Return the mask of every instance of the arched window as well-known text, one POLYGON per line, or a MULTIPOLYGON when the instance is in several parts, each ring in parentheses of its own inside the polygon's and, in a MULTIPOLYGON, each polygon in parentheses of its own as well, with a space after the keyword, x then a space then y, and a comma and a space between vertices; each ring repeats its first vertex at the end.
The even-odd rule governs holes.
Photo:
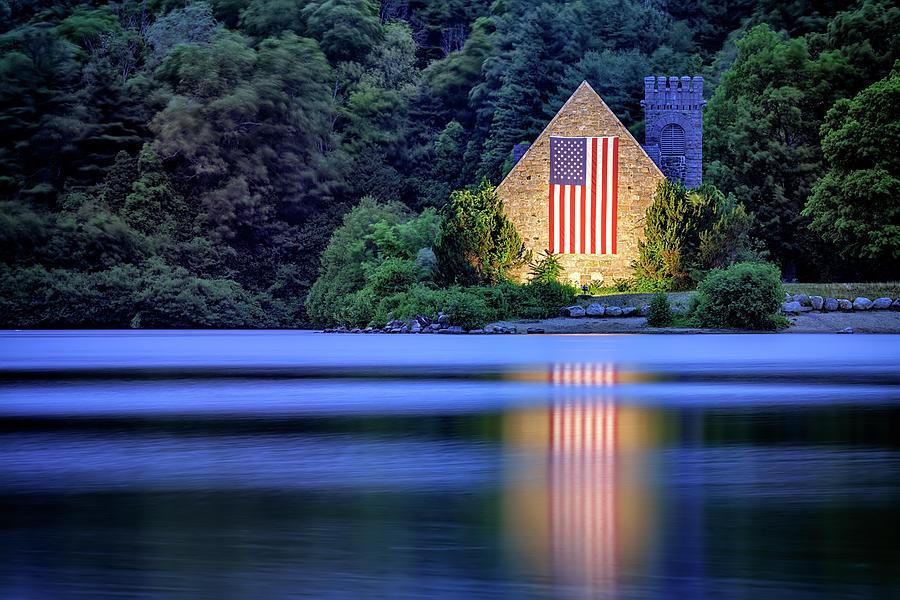
POLYGON ((663 129, 660 138, 660 153, 667 156, 680 155, 685 155, 685 136, 683 128, 679 125, 675 124, 668 124, 663 129))

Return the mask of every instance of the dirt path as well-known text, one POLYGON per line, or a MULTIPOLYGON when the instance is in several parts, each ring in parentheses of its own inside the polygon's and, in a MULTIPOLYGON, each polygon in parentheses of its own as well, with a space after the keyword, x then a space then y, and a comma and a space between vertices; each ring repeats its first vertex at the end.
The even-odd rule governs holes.
MULTIPOLYGON (((563 334, 608 333, 735 333, 735 330, 655 328, 648 327, 644 317, 614 318, 576 318, 556 317, 548 319, 503 321, 491 324, 506 327, 516 326, 518 332, 524 333, 529 328, 541 328, 546 333, 563 334)), ((796 317, 789 317, 792 325, 781 333, 838 333, 849 327, 856 333, 900 333, 900 312, 882 311, 842 313, 805 313, 796 317)))

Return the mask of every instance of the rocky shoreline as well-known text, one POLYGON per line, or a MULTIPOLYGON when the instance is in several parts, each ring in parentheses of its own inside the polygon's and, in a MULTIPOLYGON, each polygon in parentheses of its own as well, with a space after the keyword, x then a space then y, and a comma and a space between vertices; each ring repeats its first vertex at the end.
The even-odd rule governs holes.
MULTIPOLYGON (((351 328, 342 327, 325 329, 323 333, 384 334, 440 334, 449 335, 525 334, 642 333, 736 333, 740 330, 685 328, 656 328, 647 326, 646 317, 650 305, 638 307, 620 306, 606 306, 599 303, 593 303, 587 306, 575 305, 560 308, 560 316, 546 319, 524 319, 492 323, 482 328, 468 330, 458 325, 452 325, 447 315, 442 312, 427 317, 418 315, 408 321, 393 319, 383 327, 351 328)), ((790 319, 791 325, 783 332, 790 333, 900 333, 900 299, 880 298, 873 300, 859 296, 854 301, 797 294, 786 296, 781 312, 790 319)), ((688 310, 684 304, 671 307, 675 313, 688 310)))

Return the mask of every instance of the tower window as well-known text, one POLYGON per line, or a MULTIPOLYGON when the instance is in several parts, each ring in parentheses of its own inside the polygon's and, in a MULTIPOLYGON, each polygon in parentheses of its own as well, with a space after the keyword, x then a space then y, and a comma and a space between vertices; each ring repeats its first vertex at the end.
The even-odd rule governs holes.
POLYGON ((674 124, 668 124, 663 129, 660 138, 659 148, 662 155, 685 155, 685 137, 684 130, 680 125, 674 124))

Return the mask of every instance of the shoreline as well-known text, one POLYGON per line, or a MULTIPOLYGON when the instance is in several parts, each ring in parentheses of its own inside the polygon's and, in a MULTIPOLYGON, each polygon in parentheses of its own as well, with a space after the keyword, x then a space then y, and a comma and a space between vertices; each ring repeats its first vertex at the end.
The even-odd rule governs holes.
POLYGON ((599 318, 583 317, 556 317, 545 319, 525 319, 493 322, 486 327, 516 327, 517 331, 523 333, 530 328, 541 328, 544 334, 687 334, 784 333, 847 333, 900 334, 900 312, 890 311, 869 311, 861 312, 804 313, 798 316, 787 317, 792 326, 778 332, 745 330, 686 328, 661 328, 647 327, 646 317, 603 317, 599 318))

